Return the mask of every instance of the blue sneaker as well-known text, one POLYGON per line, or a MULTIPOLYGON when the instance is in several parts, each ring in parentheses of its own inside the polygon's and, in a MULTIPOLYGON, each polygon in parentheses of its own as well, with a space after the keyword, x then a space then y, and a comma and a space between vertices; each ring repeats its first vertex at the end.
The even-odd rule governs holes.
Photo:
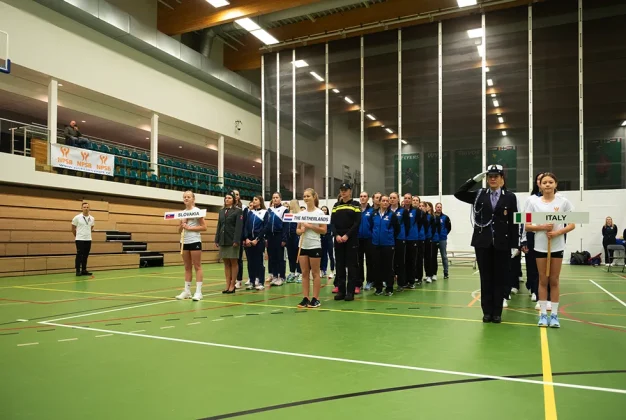
POLYGON ((540 316, 538 324, 539 327, 548 327, 549 323, 548 324, 548 319, 547 314, 540 314, 540 316))
POLYGON ((364 290, 368 291, 371 290, 371 289, 373 285, 372 283, 366 283, 364 289, 364 290))
POLYGON ((550 318, 549 325, 551 328, 560 328, 560 324, 559 322, 558 315, 554 314, 551 314, 550 318))

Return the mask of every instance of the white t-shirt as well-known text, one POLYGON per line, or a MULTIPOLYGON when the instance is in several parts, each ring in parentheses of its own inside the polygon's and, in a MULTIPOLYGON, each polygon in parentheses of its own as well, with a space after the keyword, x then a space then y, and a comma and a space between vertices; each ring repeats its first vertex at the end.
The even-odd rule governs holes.
MULTIPOLYGON (((192 231, 186 230, 184 234, 184 244, 190 244, 194 243, 201 242, 201 235, 200 231, 192 231)), ((187 224, 192 227, 200 226, 199 218, 191 218, 189 219, 183 219, 182 222, 187 224)), ((200 209, 194 206, 190 211, 199 211, 200 209)))
POLYGON ((72 225, 76 227, 76 235, 75 240, 88 241, 92 241, 92 237, 91 228, 95 225, 95 221, 94 217, 90 215, 85 216, 81 213, 74 217, 72 221, 72 225))
MULTIPOLYGON (((556 195, 553 201, 549 203, 544 202, 542 197, 532 196, 526 201, 525 212, 545 212, 550 213, 557 212, 561 213, 574 211, 574 207, 568 199, 561 195, 556 195)), ((547 252, 548 244, 547 231, 539 231, 535 233, 535 245, 534 249, 539 252, 547 252)), ((559 252, 565 250, 565 239, 564 235, 559 235, 551 240, 551 252, 559 252)), ((563 224, 553 223, 553 232, 563 228, 563 224)))
MULTIPOLYGON (((320 234, 311 229, 307 229, 304 234, 302 240, 302 249, 316 249, 321 248, 321 239, 320 234)), ((325 216, 325 214, 320 208, 316 208, 312 212, 306 211, 300 211, 297 215, 306 216, 325 216)))

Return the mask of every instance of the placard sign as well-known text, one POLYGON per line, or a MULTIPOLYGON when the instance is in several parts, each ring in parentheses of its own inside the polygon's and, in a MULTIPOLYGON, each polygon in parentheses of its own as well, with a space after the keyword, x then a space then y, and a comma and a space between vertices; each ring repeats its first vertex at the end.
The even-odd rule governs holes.
POLYGON ((331 216, 329 215, 318 215, 320 216, 312 215, 305 215, 297 214, 285 213, 283 217, 283 222, 290 223, 305 223, 322 224, 326 225, 330 224, 331 216))
POLYGON ((552 223, 565 224, 569 223, 580 224, 589 224, 589 212, 570 212, 562 213, 556 212, 552 213, 546 212, 536 212, 534 213, 514 213, 514 219, 516 224, 523 224, 527 223, 540 224, 548 224, 552 223))
POLYGON ((201 210, 190 210, 170 212, 166 212, 164 215, 164 220, 175 220, 179 219, 200 218, 204 218, 206 215, 206 209, 201 210))

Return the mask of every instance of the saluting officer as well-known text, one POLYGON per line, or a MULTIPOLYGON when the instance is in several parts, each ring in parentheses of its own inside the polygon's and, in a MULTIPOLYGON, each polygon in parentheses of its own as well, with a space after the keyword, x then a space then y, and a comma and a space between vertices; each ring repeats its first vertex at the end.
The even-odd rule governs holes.
POLYGON ((471 245, 475 248, 476 256, 480 273, 481 287, 481 304, 483 312, 483 322, 501 323, 504 290, 508 283, 508 278, 510 259, 513 254, 517 252, 519 237, 518 227, 514 223, 514 213, 518 211, 516 196, 500 186, 504 176, 502 165, 490 165, 488 170, 477 175, 463 184, 455 194, 456 198, 473 206, 472 220, 474 227, 471 245), (470 191, 475 185, 483 180, 487 175, 489 188, 470 191))

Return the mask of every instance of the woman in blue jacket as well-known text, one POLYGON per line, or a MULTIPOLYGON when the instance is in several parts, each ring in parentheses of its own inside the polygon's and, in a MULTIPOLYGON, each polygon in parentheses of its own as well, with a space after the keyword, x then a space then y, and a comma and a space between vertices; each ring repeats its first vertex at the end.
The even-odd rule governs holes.
POLYGON ((395 213, 389 207, 389 196, 383 195, 380 201, 380 209, 374 213, 371 226, 372 232, 372 245, 376 248, 374 253, 376 270, 375 285, 375 293, 378 297, 383 294, 383 283, 386 283, 386 296, 393 296, 394 272, 394 255, 396 239, 400 232, 400 223, 395 213))
POLYGON ((283 216, 287 209, 282 205, 280 193, 275 192, 272 197, 272 203, 267 212, 267 221, 265 227, 265 235, 267 242, 268 261, 270 278, 271 285, 279 286, 283 284, 285 277, 286 265, 284 256, 283 233, 283 216))
MULTIPOLYGON (((525 231, 522 240, 522 251, 524 252, 526 265, 527 279, 526 285, 527 289, 531 291, 531 299, 533 302, 537 301, 539 280, 539 274, 536 263, 536 259, 534 251, 534 232, 525 231)), ((541 178, 544 173, 538 173, 535 178, 535 185, 534 185, 530 195, 531 197, 535 196, 539 197, 542 195, 539 187, 541 178)))
MULTIPOLYGON (((333 232, 332 225, 329 225, 327 231, 326 235, 321 235, 322 243, 322 256, 321 265, 322 277, 326 277, 327 273, 328 264, 330 260, 330 271, 328 274, 328 278, 331 279, 333 278, 333 272, 335 269, 334 248, 332 230, 333 232)), ((327 206, 322 206, 321 209, 326 216, 331 215, 327 206)))
POLYGON ((265 242, 264 235, 267 216, 267 212, 264 201, 262 196, 255 196, 252 202, 253 209, 248 212, 248 218, 245 225, 245 232, 246 230, 244 245, 248 263, 248 271, 250 283, 246 290, 264 290, 264 283, 265 281, 263 260, 265 248, 265 242))
POLYGON ((415 281, 417 286, 421 286, 422 284, 424 272, 424 245, 426 237, 425 231, 427 222, 423 204, 418 196, 414 196, 412 199, 412 208, 416 210, 416 213, 421 215, 418 221, 417 228, 416 258, 415 275, 415 281))
POLYGON ((434 279, 436 282, 436 270, 437 266, 436 261, 436 253, 433 263, 434 245, 433 239, 434 240, 438 241, 438 232, 432 204, 428 202, 424 202, 423 208, 426 214, 425 234, 424 251, 424 266, 426 278, 426 283, 431 283, 434 279))

